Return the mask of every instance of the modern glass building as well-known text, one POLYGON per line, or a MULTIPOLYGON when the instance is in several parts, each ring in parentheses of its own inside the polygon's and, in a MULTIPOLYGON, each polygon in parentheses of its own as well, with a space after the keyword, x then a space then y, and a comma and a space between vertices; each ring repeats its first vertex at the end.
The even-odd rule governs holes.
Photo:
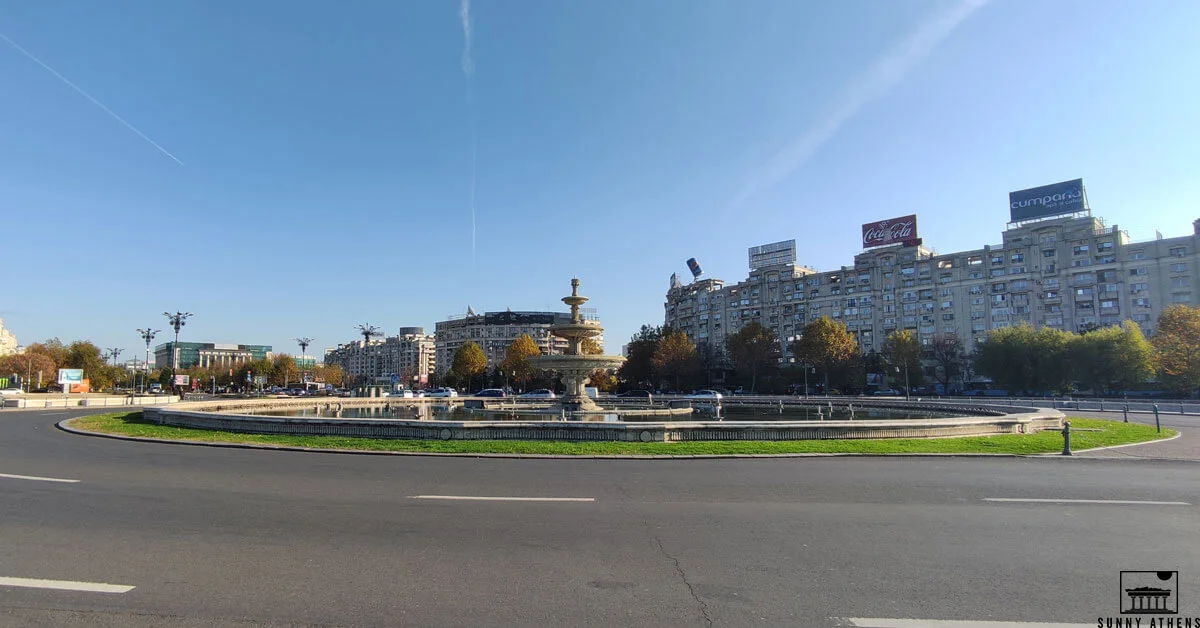
MULTIPOLYGON (((180 342, 178 346, 178 368, 182 369, 197 366, 204 368, 211 366, 232 366, 249 361, 264 359, 273 351, 270 345, 253 345, 210 343, 180 342)), ((175 342, 166 342, 155 347, 155 368, 172 368, 172 354, 175 349, 175 342)))

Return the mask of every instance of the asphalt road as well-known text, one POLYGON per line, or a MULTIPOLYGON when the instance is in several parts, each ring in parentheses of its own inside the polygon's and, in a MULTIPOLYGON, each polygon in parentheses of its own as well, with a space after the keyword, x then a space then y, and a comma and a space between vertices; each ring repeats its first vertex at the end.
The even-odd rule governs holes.
POLYGON ((54 422, 88 411, 0 412, 0 626, 663 626, 838 625, 845 618, 914 618, 1091 624, 1120 610, 1120 570, 1179 570, 1183 615, 1200 616, 1200 464, 1190 461, 1063 458, 877 458, 827 457, 745 460, 529 460, 323 454, 137 443, 71 435, 53 428, 54 422), (124 594, 6 586, 7 577, 132 585, 124 594), (994 498, 1182 502, 1188 505, 986 501, 994 498), (491 501, 419 498, 413 496, 570 498, 589 501, 491 501), (78 480, 70 483, 17 478, 12 475, 78 480))

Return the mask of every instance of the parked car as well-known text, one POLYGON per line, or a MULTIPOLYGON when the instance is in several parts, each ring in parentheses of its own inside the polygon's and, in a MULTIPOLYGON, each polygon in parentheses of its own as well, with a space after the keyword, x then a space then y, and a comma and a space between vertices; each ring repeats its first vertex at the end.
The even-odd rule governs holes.
POLYGON ((698 390, 687 396, 687 399, 699 401, 720 402, 724 395, 713 390, 698 390))
POLYGON ((19 388, 13 387, 8 388, 0 389, 0 396, 7 396, 18 395, 23 394, 24 391, 19 388))
POLYGON ((875 396, 900 396, 902 393, 894 389, 887 388, 889 389, 880 389, 870 393, 875 396))
POLYGON ((556 398, 554 393, 548 389, 538 389, 522 394, 521 398, 547 399, 552 399, 556 398))
POLYGON ((453 398, 459 396, 457 391, 453 388, 439 388, 425 395, 428 397, 435 398, 453 398))
POLYGON ((502 398, 506 396, 506 392, 501 389, 495 388, 490 389, 484 389, 477 392, 472 396, 479 397, 495 397, 502 398))
POLYGON ((395 391, 387 393, 385 396, 389 397, 408 398, 414 398, 415 396, 412 390, 402 390, 400 391, 395 391))
POLYGON ((149 389, 149 394, 162 394, 163 390, 161 383, 151 383, 149 389))
POLYGON ((648 399, 652 397, 652 395, 649 391, 645 390, 630 390, 619 394, 618 397, 625 398, 644 398, 648 399))

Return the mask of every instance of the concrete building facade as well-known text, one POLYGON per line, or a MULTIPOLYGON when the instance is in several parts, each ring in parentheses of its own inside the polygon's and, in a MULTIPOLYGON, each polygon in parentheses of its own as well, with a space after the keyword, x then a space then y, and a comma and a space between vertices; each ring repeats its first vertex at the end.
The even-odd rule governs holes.
MULTIPOLYGON (((570 323, 570 314, 563 312, 506 311, 477 314, 470 310, 466 316, 447 319, 436 323, 436 352, 437 374, 442 375, 449 371, 456 351, 467 342, 472 341, 481 347, 487 358, 487 369, 493 369, 503 362, 508 348, 521 334, 529 334, 543 354, 562 354, 569 345, 565 339, 551 336, 550 329, 552 325, 570 323)), ((597 320, 593 310, 587 310, 583 315, 586 320, 597 320)), ((603 347, 603 336, 597 336, 595 340, 603 347)))
POLYGON ((2 318, 0 321, 0 356, 16 353, 19 344, 14 334, 4 327, 2 318))
MULTIPOLYGON (((245 362, 264 359, 272 355, 272 347, 268 345, 254 345, 211 343, 181 342, 178 345, 178 369, 184 369, 196 366, 207 368, 211 366, 224 367, 232 367, 245 362)), ((155 346, 154 359, 154 369, 172 368, 172 355, 175 344, 172 340, 155 346)))
POLYGON ((401 384, 409 387, 426 383, 430 374, 434 372, 436 362, 433 336, 425 333, 422 327, 401 327, 396 335, 369 342, 358 340, 325 351, 325 364, 339 366, 348 377, 358 380, 397 376, 401 384))
POLYGON ((991 330, 1022 323, 1073 331, 1134 320, 1149 336, 1162 309, 1174 304, 1200 306, 1200 219, 1194 222, 1192 235, 1132 243, 1127 233, 1090 215, 1090 211, 1011 224, 1002 234, 1002 243, 954 253, 936 253, 916 241, 866 249, 855 256, 853 265, 823 272, 791 263, 754 267, 745 280, 729 286, 719 279, 703 279, 683 286, 674 281, 666 296, 664 325, 684 330, 712 365, 726 365, 725 339, 753 320, 773 330, 779 339, 784 362, 791 359, 788 344, 811 322, 823 316, 845 323, 863 352, 882 349, 884 339, 894 330, 912 330, 925 345, 938 334, 957 334, 968 353, 991 330))

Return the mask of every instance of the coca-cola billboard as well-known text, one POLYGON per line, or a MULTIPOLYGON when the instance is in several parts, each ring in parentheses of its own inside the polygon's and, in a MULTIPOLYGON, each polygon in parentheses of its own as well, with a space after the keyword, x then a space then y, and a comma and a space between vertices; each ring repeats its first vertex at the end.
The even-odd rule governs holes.
POLYGON ((862 225, 862 243, 865 248, 901 243, 915 243, 917 239, 916 215, 909 215, 903 217, 888 219, 862 225))

